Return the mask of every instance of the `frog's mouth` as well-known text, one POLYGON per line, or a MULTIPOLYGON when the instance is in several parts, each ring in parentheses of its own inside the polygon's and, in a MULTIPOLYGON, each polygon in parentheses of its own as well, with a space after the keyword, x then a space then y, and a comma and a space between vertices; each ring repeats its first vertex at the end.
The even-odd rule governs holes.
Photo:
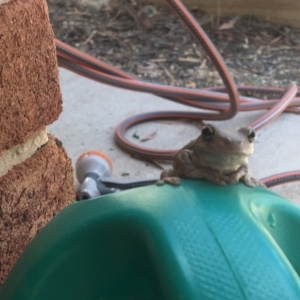
POLYGON ((235 153, 233 153, 229 151, 228 152, 224 151, 221 152, 217 151, 209 151, 211 150, 205 151, 198 151, 200 152, 196 155, 199 157, 208 157, 211 159, 215 159, 232 160, 236 160, 243 159, 253 154, 253 149, 249 149, 247 152, 243 151, 235 151, 235 153))
POLYGON ((248 156, 250 155, 243 153, 244 154, 234 153, 235 154, 229 153, 219 153, 207 152, 203 152, 198 154, 199 161, 200 161, 203 166, 210 167, 216 169, 225 170, 229 170, 229 171, 238 169, 241 165, 247 165, 248 163, 248 156))

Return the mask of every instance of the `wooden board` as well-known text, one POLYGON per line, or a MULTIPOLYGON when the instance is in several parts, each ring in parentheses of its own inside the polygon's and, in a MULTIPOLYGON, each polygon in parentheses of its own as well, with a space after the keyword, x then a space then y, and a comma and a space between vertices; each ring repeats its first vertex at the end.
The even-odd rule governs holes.
MULTIPOLYGON (((248 15, 252 14, 263 18, 264 19, 274 22, 291 25, 298 27, 300 27, 300 19, 299 15, 300 11, 300 0, 254 0, 250 1, 240 0, 184 0, 183 3, 188 7, 196 6, 206 11, 218 16, 223 15, 229 15, 233 16, 240 15, 248 15)), ((154 3, 167 3, 163 0, 153 0, 154 3)))

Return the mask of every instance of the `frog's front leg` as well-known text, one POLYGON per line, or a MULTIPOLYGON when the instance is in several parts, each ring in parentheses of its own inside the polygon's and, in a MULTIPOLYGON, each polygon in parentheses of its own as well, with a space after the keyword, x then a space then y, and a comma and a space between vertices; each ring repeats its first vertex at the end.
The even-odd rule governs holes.
POLYGON ((218 185, 224 185, 228 182, 229 176, 223 174, 218 170, 208 167, 198 166, 194 163, 192 159, 193 155, 193 151, 186 149, 182 149, 178 154, 178 160, 174 162, 174 168, 179 177, 183 178, 200 179, 205 179, 218 185), (181 162, 179 166, 178 162, 181 162))
POLYGON ((163 185, 164 183, 168 183, 172 185, 178 185, 182 182, 181 181, 180 177, 185 177, 185 173, 189 171, 192 167, 192 170, 194 167, 191 161, 191 156, 192 158, 193 151, 192 151, 188 149, 183 149, 178 152, 175 155, 173 162, 173 169, 169 169, 165 170, 161 173, 160 179, 155 183, 158 185, 163 185))
POLYGON ((228 183, 233 184, 235 184, 240 181, 244 182, 246 185, 251 186, 247 184, 246 183, 246 182, 250 184, 250 182, 248 182, 248 176, 247 178, 248 171, 248 167, 244 165, 241 165, 237 170, 232 172, 228 174, 227 174, 229 178, 228 183))
POLYGON ((161 178, 157 181, 156 185, 161 185, 165 183, 169 183, 173 185, 180 185, 180 178, 203 179, 205 179, 219 185, 225 185, 228 181, 228 176, 222 174, 218 171, 210 168, 204 167, 200 167, 195 165, 192 160, 193 155, 193 151, 189 149, 183 149, 178 152, 175 156, 173 165, 173 169, 166 170, 161 173, 161 178))
POLYGON ((240 182, 244 183, 246 186, 250 187, 254 187, 255 185, 259 185, 264 186, 264 184, 258 180, 250 176, 248 169, 248 166, 242 165, 239 169, 234 172, 233 172, 230 174, 228 174, 229 178, 229 179, 228 183, 233 184, 240 182))
POLYGON ((249 173, 247 173, 239 179, 241 180, 240 181, 244 183, 246 186, 253 187, 256 185, 263 186, 261 187, 266 187, 261 181, 256 179, 252 177, 251 177, 249 173))
POLYGON ((160 178, 156 183, 157 186, 165 184, 163 183, 168 183, 172 185, 179 185, 181 182, 180 178, 176 176, 176 175, 173 169, 167 169, 169 170, 164 170, 161 174, 160 178))

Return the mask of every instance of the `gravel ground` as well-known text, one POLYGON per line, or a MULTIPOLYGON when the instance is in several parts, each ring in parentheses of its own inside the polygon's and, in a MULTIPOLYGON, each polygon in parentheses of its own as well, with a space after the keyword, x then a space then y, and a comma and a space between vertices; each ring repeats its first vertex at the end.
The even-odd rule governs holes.
MULTIPOLYGON (((56 37, 78 49, 148 81, 193 88, 198 87, 221 85, 222 81, 203 51, 196 43, 178 19, 171 12, 167 6, 148 3, 139 4, 134 1, 119 1, 103 7, 99 10, 89 7, 78 6, 72 1, 66 1, 48 0, 50 18, 56 37)), ((247 16, 239 18, 233 16, 219 19, 196 8, 190 10, 209 36, 223 57, 231 73, 238 84, 251 85, 265 85, 285 87, 292 81, 297 81, 300 70, 300 29, 293 28, 263 21, 251 16, 247 16)))

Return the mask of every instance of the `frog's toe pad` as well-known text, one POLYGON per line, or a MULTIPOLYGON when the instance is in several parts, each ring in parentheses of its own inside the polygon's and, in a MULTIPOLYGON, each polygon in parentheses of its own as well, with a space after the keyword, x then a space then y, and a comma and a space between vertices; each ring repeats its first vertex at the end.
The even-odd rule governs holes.
POLYGON ((159 186, 163 185, 165 183, 164 180, 160 179, 156 181, 156 185, 159 186))
POLYGON ((219 179, 213 182, 218 185, 223 186, 227 185, 226 181, 224 181, 219 179))
POLYGON ((254 178, 251 178, 251 180, 254 186, 255 185, 265 187, 267 186, 261 181, 254 178))
POLYGON ((248 175, 244 177, 243 177, 241 181, 244 182, 245 185, 249 187, 260 186, 265 187, 265 186, 260 180, 256 180, 256 179, 248 175))
POLYGON ((180 185, 181 181, 182 180, 178 177, 166 177, 162 179, 161 179, 156 182, 157 183, 155 184, 159 186, 165 184, 163 183, 167 183, 173 185, 180 185))
POLYGON ((181 181, 181 179, 177 177, 167 177, 166 179, 168 180, 164 182, 167 182, 173 185, 180 185, 181 181))

